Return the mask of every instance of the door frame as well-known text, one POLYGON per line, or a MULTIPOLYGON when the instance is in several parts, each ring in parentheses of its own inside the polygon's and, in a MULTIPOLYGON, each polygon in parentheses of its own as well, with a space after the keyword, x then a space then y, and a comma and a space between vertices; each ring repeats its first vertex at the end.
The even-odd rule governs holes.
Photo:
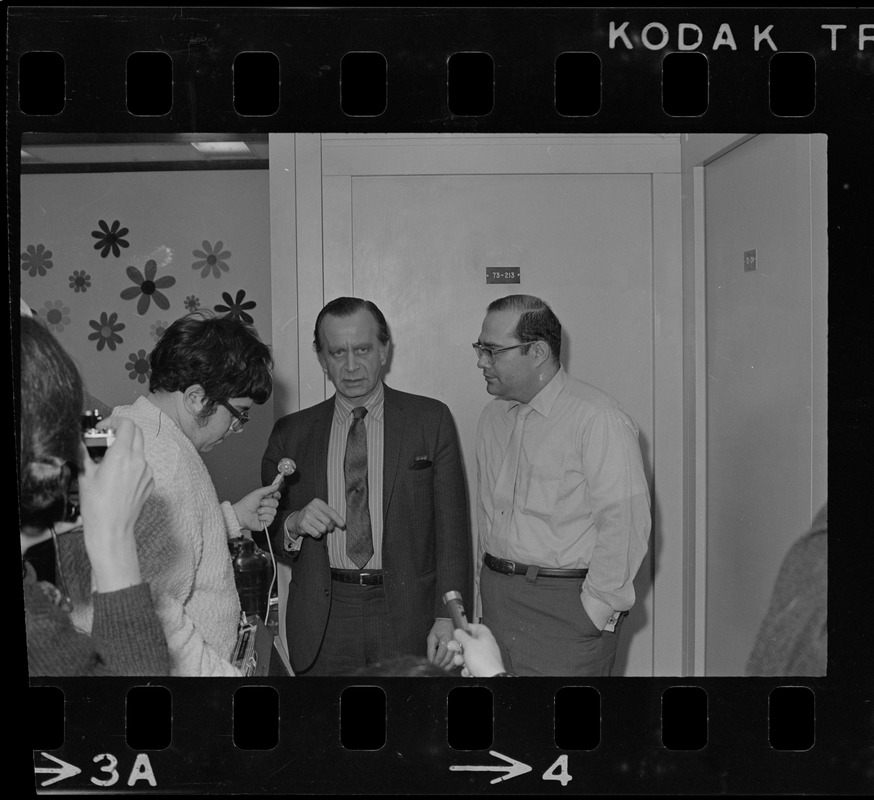
POLYGON ((706 309, 705 166, 752 138, 755 134, 683 134, 681 141, 683 212, 682 226, 683 234, 684 330, 683 337, 685 428, 684 468, 685 514, 684 561, 691 566, 692 579, 685 586, 683 626, 684 653, 683 674, 698 677, 705 676, 706 635, 707 527, 707 436, 706 309))
POLYGON ((325 201, 351 194, 351 179, 363 175, 614 173, 652 176, 653 418, 652 464, 653 476, 652 587, 651 614, 652 676, 685 676, 692 642, 686 621, 692 616, 697 563, 687 561, 689 513, 684 459, 688 425, 684 391, 684 322, 681 154, 680 135, 640 135, 316 134, 270 134, 271 242, 276 397, 274 406, 277 417, 324 400, 328 393, 325 377, 312 352, 312 321, 327 298, 354 292, 351 274, 336 278, 338 264, 351 263, 351 203, 333 202, 331 220, 324 220, 325 201))

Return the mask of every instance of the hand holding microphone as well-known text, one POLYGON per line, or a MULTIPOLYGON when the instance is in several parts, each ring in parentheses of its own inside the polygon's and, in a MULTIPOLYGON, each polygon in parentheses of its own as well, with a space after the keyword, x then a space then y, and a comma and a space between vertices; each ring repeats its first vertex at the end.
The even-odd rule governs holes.
POLYGON ((457 666, 463 666, 462 677, 489 677, 506 674, 499 647, 492 633, 484 624, 470 624, 467 631, 461 628, 455 630, 454 635, 458 649, 453 658, 453 663, 457 666))
POLYGON ((462 677, 488 677, 504 673, 505 669, 500 654, 500 649, 492 633, 484 624, 469 624, 463 607, 461 594, 457 591, 449 591, 444 594, 443 598, 452 618, 455 627, 454 640, 448 645, 448 649, 454 652, 452 663, 456 666, 462 666, 462 677))
POLYGON ((283 478, 291 475, 296 469, 295 462, 289 458, 282 458, 277 466, 278 474, 271 484, 255 490, 247 495, 233 506, 241 527, 247 530, 266 530, 275 518, 279 502, 279 495, 278 488, 283 478))

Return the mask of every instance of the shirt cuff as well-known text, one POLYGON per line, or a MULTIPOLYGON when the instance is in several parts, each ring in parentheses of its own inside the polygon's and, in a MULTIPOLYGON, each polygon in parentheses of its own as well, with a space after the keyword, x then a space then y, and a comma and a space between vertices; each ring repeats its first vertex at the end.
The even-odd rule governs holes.
POLYGON ((221 508, 225 523, 227 539, 235 539, 242 536, 242 528, 233 507, 230 502, 226 501, 221 503, 221 508))
MULTIPOLYGON (((615 623, 614 616, 618 618, 618 614, 608 605, 583 590, 580 595, 582 604, 585 611, 597 629, 602 631, 606 629, 608 624, 613 620, 612 624, 615 628, 615 623)), ((613 630, 612 626, 609 630, 613 630)))
POLYGON ((296 539, 291 536, 288 529, 287 524, 291 514, 288 514, 283 523, 283 544, 286 552, 296 552, 300 550, 302 544, 303 536, 300 536, 296 539))

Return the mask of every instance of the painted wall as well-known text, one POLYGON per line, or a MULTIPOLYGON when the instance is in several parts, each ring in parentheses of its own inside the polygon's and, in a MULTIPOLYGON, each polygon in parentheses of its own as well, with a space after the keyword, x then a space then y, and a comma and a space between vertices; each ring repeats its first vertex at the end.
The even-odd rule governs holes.
MULTIPOLYGON (((267 170, 205 170, 191 171, 25 175, 21 181, 21 296, 64 345, 79 367, 89 392, 108 406, 126 404, 148 391, 147 356, 167 325, 194 308, 234 313, 253 323, 266 343, 271 344, 270 215, 267 170), (143 283, 152 278, 157 291, 143 294, 143 283)), ((205 457, 220 498, 235 501, 259 484, 260 459, 273 421, 273 399, 256 408, 244 433, 230 438, 205 457)))
POLYGON ((765 612, 780 564, 791 544, 807 530, 815 513, 826 500, 827 301, 825 136, 759 135, 710 163, 705 172, 707 385, 707 618, 706 675, 741 675, 765 612), (744 253, 756 249, 757 268, 745 272, 744 253))

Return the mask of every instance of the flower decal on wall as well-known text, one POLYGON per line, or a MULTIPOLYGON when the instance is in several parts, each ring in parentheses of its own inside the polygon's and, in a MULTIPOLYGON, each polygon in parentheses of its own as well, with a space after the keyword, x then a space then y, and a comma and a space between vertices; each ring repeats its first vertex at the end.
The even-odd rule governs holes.
POLYGON ((150 327, 150 334, 153 340, 157 342, 164 334, 169 326, 169 323, 162 321, 154 322, 150 327))
POLYGON ((136 285, 123 290, 120 295, 123 300, 130 300, 140 296, 137 305, 137 312, 141 317, 149 308, 153 298, 156 305, 163 310, 169 309, 170 303, 166 296, 158 289, 168 288, 176 283, 176 278, 172 276, 163 276, 155 281, 157 266, 155 261, 151 259, 145 263, 145 277, 136 267, 128 266, 125 273, 136 285))
POLYGON ((184 306, 187 311, 190 312, 196 311, 200 306, 201 302, 199 298, 193 295, 190 295, 185 298, 184 302, 184 306))
POLYGON ((214 307, 217 312, 224 314, 230 314, 232 317, 241 319, 248 324, 252 324, 254 320, 246 311, 256 307, 256 303, 253 301, 244 302, 245 294, 245 290, 239 290, 236 295, 236 300, 232 299, 230 294, 226 292, 222 292, 222 299, 225 301, 226 305, 219 304, 214 307))
POLYGON ((129 379, 137 381, 142 384, 146 382, 150 375, 150 364, 145 350, 141 349, 135 353, 129 354, 129 361, 125 363, 125 367, 129 372, 129 379))
POLYGON ((35 248, 33 245, 27 245, 26 252, 21 253, 22 269, 28 271, 31 277, 42 276, 46 275, 48 269, 53 268, 53 262, 51 261, 52 251, 46 249, 43 244, 37 244, 35 248))
POLYGON ((101 351, 108 346, 110 350, 114 351, 117 345, 123 342, 122 336, 117 335, 119 331, 123 330, 126 326, 122 323, 117 322, 118 315, 114 312, 108 315, 104 312, 101 312, 99 321, 95 320, 89 321, 89 325, 94 329, 94 333, 89 334, 88 339, 92 341, 97 340, 97 350, 101 351))
POLYGON ((203 250, 194 250, 193 255, 200 259, 192 264, 192 269, 197 270, 201 270, 201 277, 205 278, 211 271, 216 278, 220 276, 221 271, 228 272, 229 268, 223 259, 227 259, 232 255, 230 251, 222 251, 223 243, 221 240, 217 241, 214 247, 206 240, 202 242, 203 250))
POLYGON ((129 243, 122 237, 129 233, 129 228, 121 228, 118 220, 113 221, 111 228, 104 220, 99 220, 98 224, 100 229, 91 232, 92 236, 99 240, 94 244, 94 249, 101 250, 101 257, 106 258, 111 250, 115 257, 119 257, 121 247, 128 247, 129 243))
POLYGON ((58 332, 62 332, 66 325, 70 325, 70 309, 60 301, 48 301, 44 304, 44 308, 40 312, 46 324, 49 329, 58 332))
POLYGON ((75 293, 86 292, 91 286, 91 276, 87 274, 84 270, 74 270, 73 274, 69 277, 69 287, 74 290, 75 293))

